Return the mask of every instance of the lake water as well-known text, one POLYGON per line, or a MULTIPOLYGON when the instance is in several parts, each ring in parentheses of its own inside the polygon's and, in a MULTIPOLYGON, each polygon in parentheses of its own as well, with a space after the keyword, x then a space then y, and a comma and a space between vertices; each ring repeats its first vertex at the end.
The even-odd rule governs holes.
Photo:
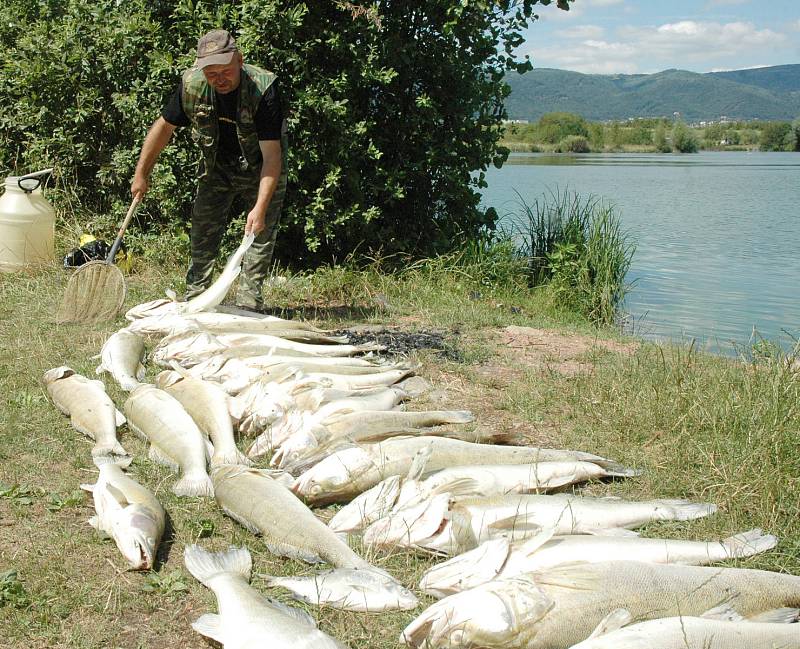
POLYGON ((501 170, 492 168, 487 175, 488 187, 483 193, 483 204, 495 206, 504 221, 520 210, 515 190, 529 204, 551 190, 568 188, 584 196, 593 194, 616 205, 623 226, 638 246, 627 279, 634 284, 624 306, 636 335, 652 339, 695 340, 703 349, 730 354, 762 337, 791 350, 800 335, 800 154, 785 153, 705 152, 697 154, 597 154, 575 155, 513 154, 501 170))

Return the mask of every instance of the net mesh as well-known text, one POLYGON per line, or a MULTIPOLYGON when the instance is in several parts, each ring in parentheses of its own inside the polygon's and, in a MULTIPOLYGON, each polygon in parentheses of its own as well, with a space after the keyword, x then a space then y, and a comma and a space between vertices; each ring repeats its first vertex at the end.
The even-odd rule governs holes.
POLYGON ((108 321, 114 319, 120 311, 126 295, 126 286, 123 274, 119 268, 103 261, 94 261, 81 266, 69 280, 66 290, 56 318, 59 323, 75 322, 88 323, 108 321))

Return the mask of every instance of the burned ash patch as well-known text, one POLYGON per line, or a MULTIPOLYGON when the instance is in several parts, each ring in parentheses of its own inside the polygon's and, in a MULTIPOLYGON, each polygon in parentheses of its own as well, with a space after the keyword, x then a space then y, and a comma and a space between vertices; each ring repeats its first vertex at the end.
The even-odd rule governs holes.
POLYGON ((350 344, 360 344, 374 342, 383 345, 386 349, 384 353, 389 354, 407 356, 411 351, 429 349, 435 351, 442 357, 453 362, 464 362, 464 356, 454 343, 454 339, 458 334, 432 330, 424 331, 407 331, 391 330, 384 327, 376 327, 366 326, 334 331, 334 335, 347 335, 350 344))

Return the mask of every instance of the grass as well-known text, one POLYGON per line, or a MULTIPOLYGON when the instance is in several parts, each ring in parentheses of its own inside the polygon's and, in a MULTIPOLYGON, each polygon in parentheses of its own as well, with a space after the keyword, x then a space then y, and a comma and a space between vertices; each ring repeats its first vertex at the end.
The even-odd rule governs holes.
MULTIPOLYGON (((648 526, 648 535, 703 539, 722 537, 757 526, 780 536, 778 550, 734 564, 800 574, 800 437, 800 375, 780 353, 756 354, 747 363, 716 357, 685 348, 629 343, 610 330, 590 328, 580 316, 556 308, 548 292, 529 289, 487 249, 477 244, 474 251, 411 265, 394 275, 383 274, 379 263, 359 271, 353 264, 294 276, 272 289, 267 299, 323 326, 338 327, 364 321, 411 329, 445 330, 464 352, 465 362, 448 361, 428 351, 414 355, 436 390, 413 405, 419 408, 470 408, 481 425, 514 432, 520 441, 595 452, 645 470, 637 479, 588 485, 580 491, 641 499, 679 497, 716 502, 721 513, 704 520, 648 526), (509 343, 504 328, 511 325, 559 332, 558 345, 524 337, 509 343)), ((202 613, 216 610, 214 596, 186 572, 182 558, 184 545, 195 542, 219 551, 231 544, 248 546, 253 554, 255 574, 311 574, 310 566, 273 557, 253 535, 221 514, 214 501, 176 498, 169 489, 176 477, 148 461, 144 444, 123 428, 119 433, 124 446, 136 456, 129 472, 156 492, 168 512, 168 525, 154 572, 129 573, 113 542, 99 538, 85 520, 92 514, 91 497, 75 494, 79 483, 94 481, 89 442, 48 402, 40 381, 43 371, 64 363, 91 377, 102 342, 124 321, 95 326, 55 325, 52 318, 67 280, 62 270, 52 267, 0 277, 0 563, 0 645, 10 647, 171 647, 208 646, 189 626, 202 613)), ((325 630, 356 649, 395 647, 401 629, 421 610, 368 615, 307 607, 325 630)), ((128 306, 161 296, 164 286, 180 287, 181 270, 148 267, 129 278, 128 306)), ((371 553, 371 558, 413 588, 433 558, 409 552, 371 553)), ((106 377, 106 387, 119 406, 126 396, 106 377)), ((268 590, 257 576, 253 586, 287 602, 284 591, 268 590)))

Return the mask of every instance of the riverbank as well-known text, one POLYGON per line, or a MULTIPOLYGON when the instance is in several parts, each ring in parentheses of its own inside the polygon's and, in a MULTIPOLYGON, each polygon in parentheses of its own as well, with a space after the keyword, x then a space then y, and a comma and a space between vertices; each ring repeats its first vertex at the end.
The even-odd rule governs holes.
MULTIPOLYGON (((332 329, 363 327, 441 334, 449 353, 430 348, 410 352, 433 389, 409 404, 409 409, 464 408, 476 413, 476 426, 506 432, 515 442, 591 451, 644 471, 639 478, 584 486, 578 493, 636 498, 685 498, 717 503, 721 512, 705 520, 647 526, 646 536, 712 539, 759 527, 781 538, 776 551, 728 564, 800 574, 800 506, 795 495, 800 484, 800 375, 781 359, 755 354, 747 364, 678 347, 653 345, 587 326, 578 316, 559 309, 543 291, 530 291, 442 260, 422 261, 400 275, 343 267, 323 269, 276 284, 267 300, 279 310, 332 329)), ((182 558, 184 546, 197 541, 218 551, 233 543, 251 548, 255 574, 312 574, 310 566, 274 558, 254 536, 221 514, 215 502, 175 498, 168 489, 172 474, 148 461, 144 445, 124 428, 119 432, 125 446, 136 455, 131 472, 157 492, 171 518, 155 572, 129 573, 113 543, 99 538, 85 520, 92 514, 91 497, 78 491, 78 484, 93 481, 89 444, 48 401, 40 382, 43 371, 64 363, 91 377, 102 342, 126 321, 88 327, 53 325, 53 316, 67 279, 62 270, 55 268, 0 277, 0 378, 2 382, 0 468, 0 609, 6 647, 180 647, 204 645, 189 623, 215 608, 214 597, 186 572, 182 558)), ((422 610, 366 615, 306 607, 326 630, 354 648, 375 649, 396 646, 400 630, 422 610)), ((181 270, 150 268, 130 277, 127 306, 162 296, 166 287, 180 288, 181 270)), ((415 589, 422 572, 435 561, 428 555, 371 553, 371 559, 415 589)), ((262 577, 254 578, 254 587, 287 602, 284 591, 268 590, 262 577)), ((118 406, 125 396, 111 380, 105 384, 118 406)), ((326 519, 331 508, 317 512, 326 519)), ((149 366, 148 381, 157 372, 149 366)))

